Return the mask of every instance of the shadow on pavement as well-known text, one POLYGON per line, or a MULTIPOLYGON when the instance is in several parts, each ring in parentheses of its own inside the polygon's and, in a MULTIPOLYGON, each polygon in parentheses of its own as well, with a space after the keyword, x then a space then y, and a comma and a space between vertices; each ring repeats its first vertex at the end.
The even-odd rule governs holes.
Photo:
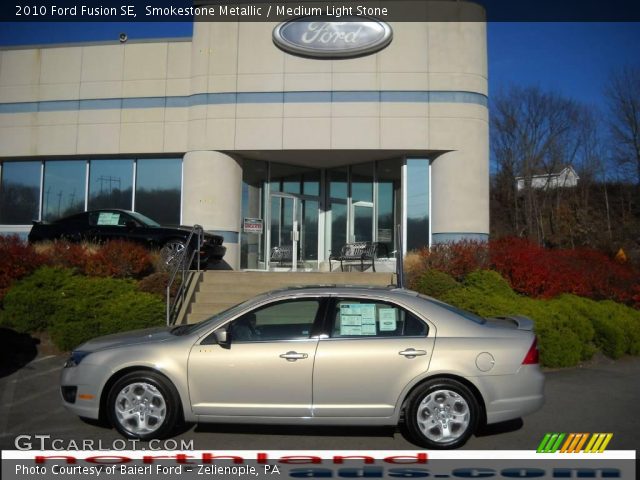
POLYGON ((37 355, 37 346, 41 340, 32 337, 28 334, 20 333, 8 328, 0 327, 0 378, 7 376, 20 369, 33 360, 37 355))
POLYGON ((523 427, 524 423, 522 418, 515 419, 490 425, 485 425, 478 429, 476 433, 476 437, 482 437, 499 434, 511 432, 519 430, 523 427))

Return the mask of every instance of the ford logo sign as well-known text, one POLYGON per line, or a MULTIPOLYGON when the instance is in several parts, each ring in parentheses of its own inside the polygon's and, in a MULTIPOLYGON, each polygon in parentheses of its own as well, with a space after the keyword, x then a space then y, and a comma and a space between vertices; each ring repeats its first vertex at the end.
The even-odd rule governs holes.
POLYGON ((306 16, 279 24, 273 31, 273 41, 278 47, 287 52, 297 55, 316 58, 345 58, 362 56, 374 53, 386 47, 392 40, 392 29, 387 23, 368 17, 361 16, 343 17, 349 21, 338 22, 328 20, 332 17, 312 17, 306 16))

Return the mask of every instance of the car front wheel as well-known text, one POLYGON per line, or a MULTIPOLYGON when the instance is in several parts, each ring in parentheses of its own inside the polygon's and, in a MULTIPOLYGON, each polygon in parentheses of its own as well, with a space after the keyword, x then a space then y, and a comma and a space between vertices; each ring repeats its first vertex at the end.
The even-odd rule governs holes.
POLYGON ((469 388, 457 381, 449 379, 434 379, 419 386, 410 396, 405 414, 405 428, 411 440, 418 445, 431 449, 451 449, 461 447, 474 432, 477 425, 480 411, 477 400, 469 388))
POLYGON ((146 440, 168 436, 176 426, 179 415, 179 397, 172 384, 162 376, 152 372, 131 372, 115 382, 110 390, 107 402, 109 419, 112 425, 125 437, 146 440))
POLYGON ((166 266, 172 266, 179 260, 181 255, 184 253, 186 246, 184 241, 177 239, 166 241, 166 243, 162 246, 160 252, 163 261, 166 266))

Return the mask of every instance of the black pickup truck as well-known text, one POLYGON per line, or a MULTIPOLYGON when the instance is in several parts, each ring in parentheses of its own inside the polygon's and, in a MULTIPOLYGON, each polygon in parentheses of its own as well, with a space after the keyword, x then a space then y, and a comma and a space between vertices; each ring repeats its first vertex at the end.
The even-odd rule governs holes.
MULTIPOLYGON (((34 221, 28 237, 29 242, 34 242, 63 239, 74 242, 86 241, 103 242, 116 239, 136 242, 151 248, 159 248, 166 264, 171 264, 180 253, 185 249, 187 240, 192 228, 183 226, 163 226, 151 219, 139 213, 120 209, 105 209, 85 212, 62 218, 49 223, 34 221)), ((223 244, 223 236, 205 233, 200 250, 200 263, 222 260, 226 250, 223 244)), ((191 247, 195 249, 197 242, 194 236, 191 247)))

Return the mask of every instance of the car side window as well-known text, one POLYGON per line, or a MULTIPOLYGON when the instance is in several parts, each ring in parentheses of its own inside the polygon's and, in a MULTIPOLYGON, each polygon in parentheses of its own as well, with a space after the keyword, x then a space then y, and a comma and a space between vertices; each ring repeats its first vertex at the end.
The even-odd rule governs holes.
POLYGON ((119 212, 109 212, 102 211, 98 212, 92 212, 89 216, 89 224, 92 226, 124 226, 128 218, 124 215, 119 212))
POLYGON ((268 305, 243 315, 230 323, 228 327, 228 331, 232 343, 305 339, 309 338, 311 331, 319 309, 320 299, 297 299, 268 305))
POLYGON ((410 312, 396 305, 381 301, 362 299, 340 299, 335 304, 333 315, 332 332, 331 337, 336 338, 404 337, 425 337, 428 332, 427 324, 410 312))

